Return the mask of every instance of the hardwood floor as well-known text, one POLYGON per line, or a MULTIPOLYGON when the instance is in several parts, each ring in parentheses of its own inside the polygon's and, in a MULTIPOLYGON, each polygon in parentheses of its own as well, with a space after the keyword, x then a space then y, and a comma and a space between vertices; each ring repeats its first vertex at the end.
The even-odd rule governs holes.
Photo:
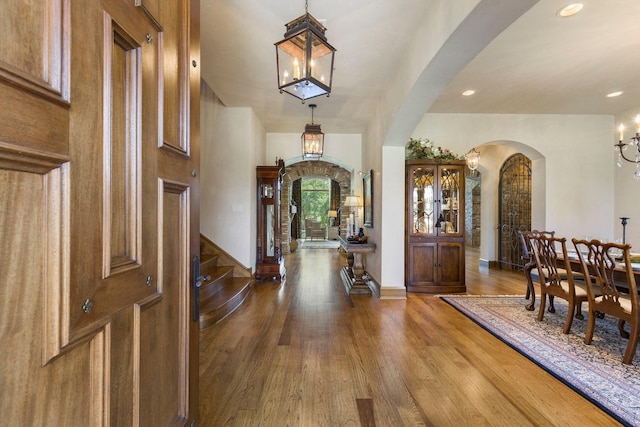
MULTIPOLYGON (((543 426, 610 426, 619 424, 595 406, 433 295, 409 294, 406 300, 381 300, 373 296, 347 296, 338 271, 345 262, 345 256, 332 250, 308 249, 295 252, 285 257, 287 275, 285 284, 259 281, 239 310, 220 323, 201 332, 200 371, 200 426, 462 426, 466 425, 543 426)), ((526 286, 522 272, 506 272, 479 268, 475 251, 469 250, 467 260, 467 285, 469 294, 524 294, 526 286)))

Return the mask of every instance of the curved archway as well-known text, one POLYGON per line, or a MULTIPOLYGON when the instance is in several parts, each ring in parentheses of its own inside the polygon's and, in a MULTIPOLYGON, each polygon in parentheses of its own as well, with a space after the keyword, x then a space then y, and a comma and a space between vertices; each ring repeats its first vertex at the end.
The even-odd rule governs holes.
POLYGON ((509 140, 491 140, 475 146, 482 153, 479 168, 482 184, 480 189, 481 195, 480 214, 480 249, 479 256, 481 260, 489 265, 497 267, 500 259, 499 250, 500 243, 498 230, 499 222, 498 218, 500 202, 499 188, 500 170, 505 161, 513 155, 519 153, 531 160, 531 228, 545 229, 546 219, 546 159, 542 153, 524 142, 509 140))
MULTIPOLYGON (((343 165, 324 160, 304 160, 300 158, 296 158, 285 163, 286 174, 284 175, 281 196, 281 201, 283 208, 281 209, 282 249, 283 254, 290 253, 291 228, 294 221, 300 221, 291 210, 292 187, 293 182, 303 177, 316 176, 327 177, 338 183, 340 190, 340 197, 339 206, 342 206, 347 195, 351 194, 352 171, 346 169, 343 165)), ((348 213, 340 210, 339 224, 345 224, 348 213)))

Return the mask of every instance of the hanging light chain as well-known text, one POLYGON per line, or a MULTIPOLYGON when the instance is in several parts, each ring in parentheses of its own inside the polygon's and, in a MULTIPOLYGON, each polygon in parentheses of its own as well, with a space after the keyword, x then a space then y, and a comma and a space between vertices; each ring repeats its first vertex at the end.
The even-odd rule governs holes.
POLYGON ((308 13, 308 0, 305 0, 305 13, 308 13))

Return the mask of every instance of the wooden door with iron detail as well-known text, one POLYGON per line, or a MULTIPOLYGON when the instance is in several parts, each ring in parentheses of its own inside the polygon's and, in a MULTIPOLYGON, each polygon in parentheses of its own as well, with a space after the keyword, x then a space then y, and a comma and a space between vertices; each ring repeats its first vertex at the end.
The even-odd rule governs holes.
POLYGON ((532 199, 531 160, 519 152, 505 160, 500 170, 498 193, 500 197, 499 201, 498 252, 499 268, 504 269, 522 269, 525 263, 522 251, 522 245, 518 233, 531 230, 531 205, 532 199))
POLYGON ((199 47, 199 0, 48 0, 6 0, 0 18, 0 146, 0 347, 4 358, 0 368, 0 412, 5 423, 12 425, 190 425, 198 415, 198 322, 193 320, 191 261, 198 253, 199 219, 199 47))

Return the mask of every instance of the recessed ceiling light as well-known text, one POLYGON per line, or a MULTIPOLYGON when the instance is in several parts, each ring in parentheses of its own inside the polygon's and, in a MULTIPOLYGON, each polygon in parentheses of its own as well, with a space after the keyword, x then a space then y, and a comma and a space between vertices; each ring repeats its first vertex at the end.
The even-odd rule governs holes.
POLYGON ((621 91, 616 91, 609 93, 605 96, 608 97, 615 97, 619 96, 624 93, 621 91))
POLYGON ((475 94, 475 90, 466 90, 461 94, 464 96, 470 96, 474 94, 475 94))
POLYGON ((581 3, 574 3, 566 6, 559 10, 555 15, 562 18, 566 18, 574 15, 581 11, 583 8, 583 4, 581 3))

